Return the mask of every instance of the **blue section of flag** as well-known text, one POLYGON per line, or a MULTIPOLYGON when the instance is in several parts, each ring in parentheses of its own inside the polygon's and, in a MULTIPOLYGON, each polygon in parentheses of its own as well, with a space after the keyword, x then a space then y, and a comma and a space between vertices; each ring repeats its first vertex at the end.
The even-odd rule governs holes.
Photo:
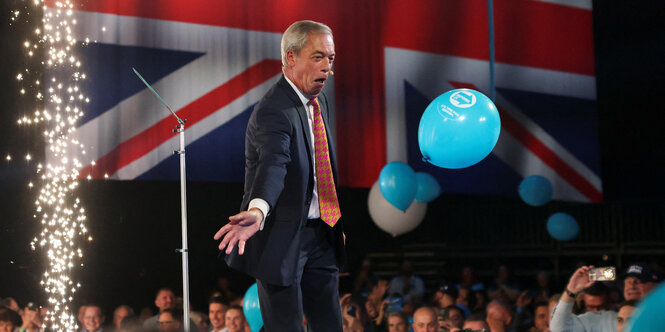
MULTIPOLYGON (((90 96, 90 103, 86 105, 85 112, 79 123, 83 124, 115 106, 123 100, 146 88, 145 86, 133 72, 132 67, 136 68, 146 81, 151 84, 203 55, 204 53, 168 50, 145 47, 123 46, 108 44, 96 43, 82 47, 79 51, 79 55, 83 59, 82 70, 88 77, 85 81, 85 89, 84 93, 90 96)), ((163 96, 167 101, 169 96, 163 96)))
POLYGON ((499 92, 522 112, 541 127, 561 145, 596 174, 600 173, 598 118, 595 101, 557 95, 553 95, 500 88, 499 92))
MULTIPOLYGON (((186 153, 186 159, 187 181, 193 181, 243 182, 245 161, 244 148, 244 141, 247 124, 254 104, 242 113, 194 142, 187 142, 186 153)), ((174 155, 167 158, 136 179, 141 180, 179 180, 180 172, 179 167, 179 155, 174 155)), ((180 146, 174 146, 173 150, 178 150, 180 146)))
POLYGON ((443 192, 470 194, 497 194, 513 196, 517 196, 517 189, 522 179, 520 175, 510 167, 495 156, 491 154, 477 164, 461 169, 450 169, 440 168, 423 161, 418 142, 418 129, 421 117, 431 100, 409 83, 405 81, 404 87, 405 91, 405 102, 407 137, 408 163, 416 172, 425 172, 430 174, 438 180, 443 192))

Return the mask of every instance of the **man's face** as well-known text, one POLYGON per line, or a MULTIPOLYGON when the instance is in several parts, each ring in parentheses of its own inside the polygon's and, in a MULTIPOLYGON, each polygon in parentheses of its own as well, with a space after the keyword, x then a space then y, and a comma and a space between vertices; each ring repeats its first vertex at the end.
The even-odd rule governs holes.
POLYGON ((536 307, 534 321, 534 325, 538 332, 543 332, 547 330, 549 326, 549 310, 548 306, 543 305, 536 307))
POLYGON ((114 326, 119 329, 121 326, 122 320, 130 315, 130 310, 126 307, 122 306, 122 307, 117 308, 114 313, 113 322, 114 326))
POLYGON ((436 332, 438 329, 438 324, 437 319, 435 314, 430 310, 419 309, 415 313, 413 317, 413 328, 414 332, 436 332))
POLYGON ((209 319, 212 325, 215 330, 219 330, 225 327, 225 314, 228 308, 226 305, 218 303, 211 303, 209 306, 209 319))
POLYGON ((175 308, 176 303, 175 302, 175 297, 172 291, 168 290, 161 290, 157 295, 157 296, 155 300, 155 304, 160 310, 160 312, 165 310, 167 309, 171 309, 175 308))
POLYGON ((404 321, 402 317, 396 316, 392 316, 388 318, 388 326, 389 332, 406 332, 407 330, 407 322, 404 321))
POLYGON ((230 309, 226 311, 225 318, 225 325, 229 332, 240 332, 244 330, 245 320, 243 314, 240 310, 236 309, 230 309))
POLYGON ((461 328, 463 325, 464 321, 464 317, 462 313, 458 310, 452 309, 453 310, 449 310, 449 316, 448 320, 454 327, 461 328))
POLYGON ((639 279, 633 276, 627 276, 624 282, 624 296, 625 300, 640 300, 643 296, 641 282, 639 279))
POLYGON ((320 94, 326 82, 334 61, 335 53, 333 38, 331 34, 311 34, 310 32, 307 42, 298 55, 291 51, 287 51, 287 63, 289 68, 292 69, 292 77, 289 77, 296 86, 309 98, 314 98, 320 94))
POLYGON ((88 331, 93 332, 99 329, 102 325, 105 317, 102 313, 100 308, 95 306, 87 306, 84 312, 83 321, 84 326, 88 331))
POLYGON ((160 331, 167 332, 172 332, 177 331, 180 327, 180 322, 176 319, 172 315, 169 311, 164 313, 160 313, 158 320, 159 328, 160 331))
POLYGON ((636 309, 635 307, 625 305, 625 306, 621 307, 618 313, 617 314, 617 328, 618 332, 622 332, 628 320, 632 315, 634 311, 636 309))
POLYGON ((14 326, 12 322, 10 321, 0 321, 0 332, 12 332, 14 328, 14 326))
POLYGON ((586 294, 585 294, 583 299, 585 307, 585 312, 596 312, 607 309, 606 308, 606 296, 597 296, 586 294))

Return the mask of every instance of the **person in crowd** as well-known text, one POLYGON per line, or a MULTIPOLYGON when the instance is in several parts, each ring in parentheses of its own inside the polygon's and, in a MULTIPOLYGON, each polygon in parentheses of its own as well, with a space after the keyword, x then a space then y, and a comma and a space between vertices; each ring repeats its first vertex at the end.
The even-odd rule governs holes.
POLYGON ((124 319, 128 317, 133 317, 134 315, 134 311, 130 306, 126 305, 120 305, 114 310, 113 319, 113 325, 117 331, 121 329, 121 324, 124 319))
POLYGON ((436 332, 439 328, 437 320, 437 315, 435 311, 430 307, 424 306, 416 310, 413 316, 413 325, 412 323, 413 332, 436 332))
MULTIPOLYGON (((464 323, 462 330, 465 331, 470 330, 476 332, 476 331, 481 332, 490 332, 490 327, 482 313, 473 313, 468 317, 464 323)), ((451 330, 451 332, 457 332, 460 330, 451 330)), ((496 332, 493 329, 492 332, 496 332)))
POLYGON ((467 288, 471 291, 485 290, 483 283, 479 281, 476 271, 470 266, 464 266, 461 272, 460 283, 455 286, 459 290, 463 288, 467 288))
POLYGON ((197 329, 200 331, 208 331, 209 329, 209 324, 208 315, 201 312, 192 310, 191 312, 190 310, 190 317, 191 321, 195 324, 197 329))
POLYGON ((594 281, 589 280, 589 270, 594 266, 582 266, 576 270, 570 278, 568 283, 560 300, 554 309, 551 317, 550 328, 553 332, 588 332, 595 331, 599 332, 610 331, 616 331, 617 317, 617 312, 604 310, 593 312, 589 312, 578 315, 573 314, 572 310, 575 299, 578 294, 592 285, 594 281))
POLYGON ((1 302, 0 300, 0 306, 3 306, 16 312, 17 314, 20 310, 20 307, 17 302, 13 297, 5 297, 7 298, 3 298, 1 302))
POLYGON ((458 295, 456 299, 455 304, 464 311, 466 317, 471 314, 471 308, 474 308, 476 299, 475 296, 472 296, 472 290, 466 287, 461 287, 463 288, 458 289, 458 295))
POLYGON ((209 300, 209 310, 208 317, 210 321, 210 325, 209 332, 222 332, 225 328, 225 314, 229 307, 229 303, 223 296, 217 296, 219 297, 214 297, 209 300))
POLYGON ((504 265, 500 265, 498 269, 496 278, 490 286, 489 285, 488 292, 489 298, 493 300, 498 300, 504 302, 508 302, 516 300, 520 293, 519 286, 515 281, 511 279, 510 271, 508 267, 504 265))
POLYGON ((484 290, 479 290, 477 291, 473 291, 471 292, 471 296, 475 299, 475 303, 473 307, 469 309, 472 311, 470 312, 483 311, 484 311, 486 307, 489 302, 489 298, 487 294, 484 290))
POLYGON ((39 307, 33 302, 29 302, 23 310, 21 314, 22 324, 20 328, 23 332, 43 332, 44 330, 42 327, 42 318, 40 315, 39 307))
POLYGON ((400 312, 392 312, 388 314, 387 322, 388 328, 388 332, 407 332, 408 328, 408 319, 404 313, 400 312))
MULTIPOLYGON (((150 329, 154 330, 159 328, 159 313, 165 310, 170 309, 176 309, 178 303, 173 291, 168 288, 161 288, 156 294, 154 304, 159 310, 158 314, 149 318, 144 321, 144 327, 150 329)), ((198 328, 194 321, 190 319, 190 332, 198 332, 198 328)))
POLYGON ((115 331, 122 332, 137 332, 141 331, 148 332, 148 330, 143 328, 143 321, 137 316, 127 316, 122 320, 120 324, 120 328, 115 331))
POLYGON ((539 271, 536 276, 536 285, 535 290, 537 295, 534 299, 535 302, 543 302, 541 301, 547 302, 552 295, 552 291, 550 283, 550 274, 545 271, 539 271))
POLYGON ((452 284, 444 283, 437 290, 434 295, 433 301, 433 305, 441 309, 443 309, 451 305, 454 305, 456 300, 458 291, 452 284))
POLYGON ((343 322, 343 327, 348 331, 357 331, 355 330, 363 331, 368 323, 371 324, 371 322, 366 322, 365 312, 362 311, 360 306, 356 300, 352 298, 352 294, 348 293, 340 298, 340 306, 342 314, 343 322))
POLYGON ((489 326, 492 331, 511 331, 516 328, 510 324, 513 323, 513 319, 509 305, 501 301, 493 300, 488 305, 486 311, 486 315, 485 319, 489 326))
POLYGON ((157 308, 158 308, 159 312, 155 315, 145 320, 144 325, 146 328, 150 328, 154 329, 159 328, 159 314, 165 310, 170 309, 176 308, 176 299, 174 293, 171 289, 167 288, 159 289, 156 295, 154 303, 157 308))
POLYGON ((243 309, 241 306, 231 305, 227 310, 225 314, 225 325, 228 332, 243 332, 248 328, 248 324, 244 316, 243 309))
POLYGON ((0 332, 13 332, 20 325, 21 319, 17 312, 9 308, 2 306, 0 309, 0 332))
POLYGON ((158 322, 159 330, 163 332, 171 332, 182 331, 183 312, 181 310, 173 308, 169 308, 161 311, 158 315, 158 322))
POLYGON ((462 328, 465 318, 464 311, 455 305, 450 305, 443 309, 442 315, 442 319, 446 327, 462 328))
POLYGON ((356 297, 367 298, 374 287, 379 281, 379 277, 374 273, 371 260, 366 257, 362 262, 361 266, 356 276, 354 283, 352 294, 356 297))
POLYGON ((549 304, 545 300, 540 302, 536 302, 533 307, 534 308, 533 321, 533 327, 528 332, 549 332, 549 323, 550 319, 549 312, 549 304))
POLYGON ((399 274, 390 280, 388 292, 390 294, 398 293, 402 295, 403 303, 407 304, 416 305, 422 302, 422 298, 425 291, 425 287, 423 279, 418 276, 414 275, 413 264, 409 261, 406 260, 402 262, 399 274))
POLYGON ((624 329, 628 321, 633 314, 637 306, 637 300, 628 300, 621 304, 619 310, 617 314, 617 331, 622 332, 624 329))
POLYGON ((103 324, 105 320, 105 316, 102 311, 100 306, 93 304, 89 304, 85 306, 83 319, 84 327, 84 332, 103 332, 103 324))
POLYGON ((646 264, 639 263, 632 264, 626 269, 624 283, 624 300, 640 300, 650 292, 660 280, 659 276, 646 264))
POLYGON ((595 312, 608 309, 608 296, 609 290, 607 286, 600 282, 596 282, 583 291, 583 312, 595 312))

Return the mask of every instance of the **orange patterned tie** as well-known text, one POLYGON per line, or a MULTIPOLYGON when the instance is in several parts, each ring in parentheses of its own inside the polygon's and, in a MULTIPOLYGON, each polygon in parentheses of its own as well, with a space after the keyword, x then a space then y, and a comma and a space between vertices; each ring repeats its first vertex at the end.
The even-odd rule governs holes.
POLYGON ((330 226, 333 227, 341 216, 340 210, 335 187, 330 160, 329 150, 326 132, 319 105, 317 99, 314 98, 310 100, 309 104, 313 106, 314 113, 313 118, 313 131, 314 137, 315 155, 318 197, 320 209, 321 219, 330 226))

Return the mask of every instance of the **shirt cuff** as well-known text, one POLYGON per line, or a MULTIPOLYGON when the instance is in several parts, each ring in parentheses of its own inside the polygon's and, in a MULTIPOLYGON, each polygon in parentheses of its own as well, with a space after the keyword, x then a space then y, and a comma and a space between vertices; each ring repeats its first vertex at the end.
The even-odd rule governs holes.
POLYGON ((249 204, 248 209, 249 210, 253 208, 258 208, 263 214, 263 218, 261 222, 259 230, 263 230, 266 217, 267 217, 269 210, 269 204, 264 200, 260 198, 255 198, 251 200, 249 204))

